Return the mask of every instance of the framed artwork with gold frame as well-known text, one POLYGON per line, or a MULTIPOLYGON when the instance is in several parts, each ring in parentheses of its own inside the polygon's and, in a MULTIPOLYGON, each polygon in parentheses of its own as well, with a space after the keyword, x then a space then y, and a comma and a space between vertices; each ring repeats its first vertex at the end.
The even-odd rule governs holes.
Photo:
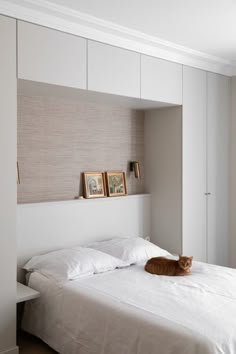
POLYGON ((82 177, 83 175, 83 181, 84 197, 87 198, 98 198, 105 197, 106 195, 105 185, 104 174, 103 172, 83 172, 82 177))
POLYGON ((116 196, 120 196, 127 195, 126 175, 125 172, 119 171, 111 171, 109 172, 105 172, 106 182, 107 193, 109 197, 116 196))

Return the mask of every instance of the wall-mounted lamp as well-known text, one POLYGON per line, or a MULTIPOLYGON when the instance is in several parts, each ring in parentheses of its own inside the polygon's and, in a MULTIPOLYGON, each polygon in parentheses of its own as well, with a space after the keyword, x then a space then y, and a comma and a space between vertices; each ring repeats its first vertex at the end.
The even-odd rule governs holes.
POLYGON ((134 172, 135 178, 141 179, 140 178, 140 169, 139 162, 137 161, 131 161, 130 164, 130 171, 133 172, 134 172))
POLYGON ((17 162, 17 184, 20 184, 20 176, 19 167, 18 160, 17 162))

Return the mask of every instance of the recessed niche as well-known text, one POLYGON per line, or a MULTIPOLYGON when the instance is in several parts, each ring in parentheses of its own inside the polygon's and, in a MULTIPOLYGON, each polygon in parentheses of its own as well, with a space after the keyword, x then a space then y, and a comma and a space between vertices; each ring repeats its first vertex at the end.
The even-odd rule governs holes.
POLYGON ((18 80, 18 158, 21 182, 18 186, 18 203, 25 203, 60 200, 71 200, 82 194, 81 171, 100 171, 121 170, 127 172, 127 186, 129 194, 137 194, 145 192, 144 182, 145 178, 144 163, 144 124, 145 110, 155 108, 167 106, 166 104, 117 96, 38 83, 28 81, 18 80), (140 162, 141 178, 137 180, 129 171, 129 162, 135 160, 140 162))

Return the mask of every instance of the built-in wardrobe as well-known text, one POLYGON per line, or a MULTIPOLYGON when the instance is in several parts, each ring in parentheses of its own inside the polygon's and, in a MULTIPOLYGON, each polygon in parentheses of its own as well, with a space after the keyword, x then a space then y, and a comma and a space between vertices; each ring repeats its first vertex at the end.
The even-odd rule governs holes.
POLYGON ((18 21, 17 28, 18 57, 17 58, 18 78, 27 82, 43 83, 81 89, 87 92, 104 93, 129 100, 136 99, 142 109, 148 101, 145 120, 145 191, 152 195, 151 238, 156 243, 172 252, 193 255, 195 259, 220 264, 227 264, 228 246, 228 142, 230 95, 230 78, 228 77, 142 54, 36 25, 18 21))
POLYGON ((228 180, 230 97, 230 78, 220 75, 189 67, 183 66, 183 103, 182 108, 165 108, 161 110, 150 111, 146 113, 146 168, 149 173, 146 180, 146 187, 152 196, 152 235, 156 242, 175 253, 182 253, 188 255, 193 255, 196 260, 223 265, 228 265, 228 180))
POLYGON ((24 22, 18 20, 18 79, 77 88, 100 93, 108 93, 116 96, 139 99, 143 103, 150 100, 158 109, 150 109, 146 111, 145 126, 145 191, 152 195, 151 239, 161 246, 175 253, 193 255, 195 259, 220 264, 227 264, 228 246, 228 142, 230 95, 230 78, 201 70, 86 39, 24 22))
POLYGON ((48 84, 72 88, 88 92, 98 92, 97 100, 103 92, 120 98, 119 103, 129 101, 145 110, 145 192, 151 194, 152 205, 151 218, 151 236, 151 240, 174 253, 193 255, 195 260, 207 261, 213 263, 226 265, 228 257, 228 176, 230 96, 230 78, 121 48, 6 17, 0 15, 0 41, 1 45, 0 66, 1 79, 0 84, 1 100, 0 111, 0 138, 1 191, 0 206, 1 214, 0 231, 0 246, 1 282, 4 286, 1 291, 1 313, 3 317, 0 338, 0 352, 17 353, 15 338, 16 253, 16 161, 17 95, 16 88, 17 82, 48 84))

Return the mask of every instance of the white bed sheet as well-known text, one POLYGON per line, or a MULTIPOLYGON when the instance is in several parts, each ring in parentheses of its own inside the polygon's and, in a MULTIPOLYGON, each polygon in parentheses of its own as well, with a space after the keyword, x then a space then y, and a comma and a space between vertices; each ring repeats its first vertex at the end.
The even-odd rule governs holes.
POLYGON ((185 277, 164 277, 148 274, 143 269, 143 265, 132 266, 127 268, 96 275, 59 285, 39 274, 34 273, 30 276, 29 285, 41 292, 41 297, 26 304, 25 312, 22 325, 25 330, 41 338, 57 351, 62 354, 191 354, 236 354, 236 270, 194 262, 192 275, 185 277))

